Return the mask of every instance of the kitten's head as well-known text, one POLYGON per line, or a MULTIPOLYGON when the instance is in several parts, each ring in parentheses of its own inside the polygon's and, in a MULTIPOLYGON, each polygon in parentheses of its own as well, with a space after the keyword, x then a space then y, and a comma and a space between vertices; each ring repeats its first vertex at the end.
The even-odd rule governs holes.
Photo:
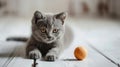
POLYGON ((41 41, 47 43, 51 43, 59 39, 63 36, 65 31, 64 26, 64 21, 66 17, 66 13, 64 12, 63 12, 56 14, 45 14, 38 11, 37 10, 34 14, 32 21, 32 32, 33 36, 36 40, 41 41))

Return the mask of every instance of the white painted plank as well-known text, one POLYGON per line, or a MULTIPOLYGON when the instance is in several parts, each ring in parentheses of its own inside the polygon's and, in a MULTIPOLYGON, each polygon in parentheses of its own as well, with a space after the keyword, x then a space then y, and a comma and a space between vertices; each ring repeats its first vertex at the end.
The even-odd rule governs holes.
POLYGON ((0 40, 3 41, 8 37, 13 36, 23 36, 27 37, 30 36, 31 26, 30 27, 31 23, 31 18, 30 20, 22 19, 15 17, 7 17, 3 18, 0 18, 0 40))
MULTIPOLYGON (((72 46, 65 51, 62 55, 58 61, 52 62, 40 61, 36 61, 40 64, 38 66, 46 67, 50 66, 53 67, 51 66, 56 67, 56 66, 59 67, 81 67, 79 66, 84 67, 117 67, 116 65, 112 63, 107 59, 103 56, 97 52, 95 51, 87 45, 88 43, 87 44, 85 40, 84 43, 82 38, 85 36, 82 36, 84 32, 86 32, 84 28, 85 24, 84 24, 81 26, 77 25, 80 27, 75 27, 78 26, 73 24, 75 23, 79 23, 79 21, 75 20, 70 20, 66 22, 70 25, 71 25, 72 29, 73 27, 74 37, 74 41, 72 42, 72 46), (75 59, 73 55, 73 51, 75 47, 79 45, 79 44, 85 46, 87 48, 88 52, 88 57, 83 61, 75 61, 77 60, 71 61, 63 61, 63 59, 68 59, 70 60, 75 59)), ((8 67, 31 67, 32 60, 27 59, 26 60, 23 56, 24 53, 21 53, 25 51, 16 52, 22 49, 20 47, 19 49, 20 45, 13 56, 15 58, 12 58, 7 66, 8 67)), ((8 27, 5 32, 3 30, 3 33, 6 33, 11 32, 11 34, 14 33, 16 33, 16 29, 17 30, 17 34, 21 33, 20 35, 22 35, 22 31, 23 30, 19 30, 17 29, 13 27, 12 27, 12 23, 11 25, 12 29, 12 33, 9 29, 8 27)), ((17 23, 19 27, 19 23, 21 24, 19 29, 22 27, 22 29, 27 27, 21 25, 24 25, 24 22, 20 23, 20 20, 17 21, 16 19, 16 24, 13 20, 12 18, 13 24, 14 26, 14 24, 17 25, 17 23)), ((7 42, 10 44, 18 45, 20 43, 13 43, 7 42)), ((0 58, 3 59, 3 60, 0 61, 1 62, 6 63, 2 61, 7 61, 2 58, 1 56, 0 58)), ((90 29, 91 28, 87 27, 89 30, 86 31, 89 32, 90 29)), ((11 48, 8 48, 8 52, 9 50, 11 48)), ((89 22, 89 20, 86 21, 89 22)), ((7 35, 8 34, 4 35, 7 36, 7 35)), ((6 45, 8 44, 6 43, 5 43, 6 45)), ((17 47, 15 46, 14 46, 15 48, 17 47)), ((6 59, 8 57, 4 58, 6 59)), ((9 27, 8 24, 7 26, 9 27)), ((4 45, 3 43, 2 45, 4 45)), ((11 52, 13 52, 12 50, 11 52)), ((2 65, 4 65, 3 63, 2 65)))
POLYGON ((13 53, 16 46, 15 47, 16 43, 12 43, 12 44, 0 41, 0 67, 1 67, 8 64, 14 55, 13 54, 15 53, 13 53))
POLYGON ((96 41, 95 42, 91 41, 89 41, 89 43, 101 52, 112 60, 119 64, 120 62, 120 40, 116 38, 115 39, 113 38, 107 37, 103 39, 96 39, 96 41), (108 38, 110 39, 105 39, 108 38))
POLYGON ((88 41, 88 43, 92 45, 92 46, 96 48, 105 55, 118 64, 120 64, 120 22, 119 20, 103 19, 90 19, 84 20, 86 19, 81 19, 76 21, 80 23, 76 23, 76 26, 80 29, 81 35, 84 41, 88 41))
MULTIPOLYGON (((88 46, 86 45, 88 44, 80 42, 78 43, 83 45, 82 46, 84 45, 88 51, 88 55, 86 59, 82 61, 77 61, 73 55, 73 49, 77 46, 79 45, 71 45, 71 47, 67 49, 57 61, 53 62, 49 62, 37 60, 38 66, 39 67, 49 67, 47 66, 56 67, 118 67, 116 65, 112 63, 100 54, 95 51, 88 46)), ((22 56, 18 56, 19 53, 21 54, 21 52, 16 52, 18 54, 14 54, 17 56, 13 58, 13 60, 9 63, 7 67, 31 67, 31 66, 33 62, 33 60, 23 58, 22 56)))
MULTIPOLYGON (((49 67, 47 66, 56 67, 118 67, 114 64, 110 62, 112 61, 110 61, 100 54, 92 49, 92 48, 89 47, 86 42, 83 42, 81 38, 77 36, 75 36, 74 41, 73 41, 71 46, 67 49, 66 50, 57 61, 53 62, 39 61, 38 59, 37 63, 38 61, 38 67, 49 67), (78 46, 79 44, 79 46, 81 45, 85 47, 86 47, 87 51, 88 49, 88 54, 87 58, 83 61, 76 61, 76 60, 73 54, 74 48, 78 46)), ((32 64, 32 60, 25 59, 20 57, 15 57, 10 63, 8 66, 9 67, 17 67, 15 66, 20 67, 18 66, 23 67, 30 67, 32 64)), ((74 36, 75 35, 79 35, 81 34, 77 31, 79 30, 73 27, 74 36)), ((18 51, 17 53, 19 53, 18 51)))

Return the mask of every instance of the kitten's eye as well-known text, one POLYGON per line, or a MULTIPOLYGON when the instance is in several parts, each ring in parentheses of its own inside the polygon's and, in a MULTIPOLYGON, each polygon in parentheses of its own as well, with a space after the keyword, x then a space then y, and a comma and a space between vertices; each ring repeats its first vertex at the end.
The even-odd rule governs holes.
POLYGON ((58 29, 54 29, 53 32, 53 33, 57 33, 58 31, 58 29))
POLYGON ((41 27, 41 32, 43 33, 47 32, 46 31, 45 27, 41 27))

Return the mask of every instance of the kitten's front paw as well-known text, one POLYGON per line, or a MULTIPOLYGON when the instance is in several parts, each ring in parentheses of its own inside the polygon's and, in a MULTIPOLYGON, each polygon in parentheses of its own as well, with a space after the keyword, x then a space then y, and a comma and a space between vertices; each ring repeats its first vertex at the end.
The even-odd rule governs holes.
POLYGON ((54 61, 58 58, 56 56, 52 55, 47 55, 45 58, 46 61, 54 61))
POLYGON ((35 59, 33 58, 37 59, 40 59, 41 58, 41 54, 39 50, 37 49, 33 50, 29 52, 29 58, 31 59, 35 59))

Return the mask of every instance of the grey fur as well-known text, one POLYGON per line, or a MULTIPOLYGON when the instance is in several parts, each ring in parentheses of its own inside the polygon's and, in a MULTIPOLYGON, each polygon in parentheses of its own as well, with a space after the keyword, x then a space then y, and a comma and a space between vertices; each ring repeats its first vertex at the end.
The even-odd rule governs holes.
POLYGON ((32 21, 32 34, 30 38, 26 37, 11 37, 7 38, 7 41, 21 41, 26 42, 27 40, 26 55, 28 58, 32 58, 33 60, 33 58, 40 59, 44 58, 44 60, 52 61, 56 60, 59 56, 59 55, 64 49, 70 45, 73 40, 73 34, 72 29, 68 26, 65 25, 64 21, 66 17, 66 13, 63 12, 58 14, 44 14, 38 11, 37 10, 34 14, 32 21), (45 25, 47 28, 46 27, 47 31, 47 34, 44 35, 39 33, 41 32, 40 29, 41 25, 45 25), (49 33, 51 32, 53 28, 59 28, 59 33, 54 33, 54 36, 53 33, 49 33), (44 22, 40 22, 42 21, 44 20, 44 22))
POLYGON ((38 11, 37 10, 34 14, 34 15, 32 19, 32 34, 29 40, 28 41, 26 49, 26 53, 27 57, 32 59, 34 58, 41 59, 43 56, 44 60, 50 61, 53 61, 57 59, 59 56, 59 55, 63 49, 64 47, 64 42, 65 26, 64 21, 66 17, 66 13, 64 12, 56 14, 45 14, 38 11), (42 28, 45 27, 45 30, 42 31, 46 31, 44 33, 41 31, 41 27, 42 28), (54 33, 53 30, 56 29, 57 29, 57 32, 54 33))

